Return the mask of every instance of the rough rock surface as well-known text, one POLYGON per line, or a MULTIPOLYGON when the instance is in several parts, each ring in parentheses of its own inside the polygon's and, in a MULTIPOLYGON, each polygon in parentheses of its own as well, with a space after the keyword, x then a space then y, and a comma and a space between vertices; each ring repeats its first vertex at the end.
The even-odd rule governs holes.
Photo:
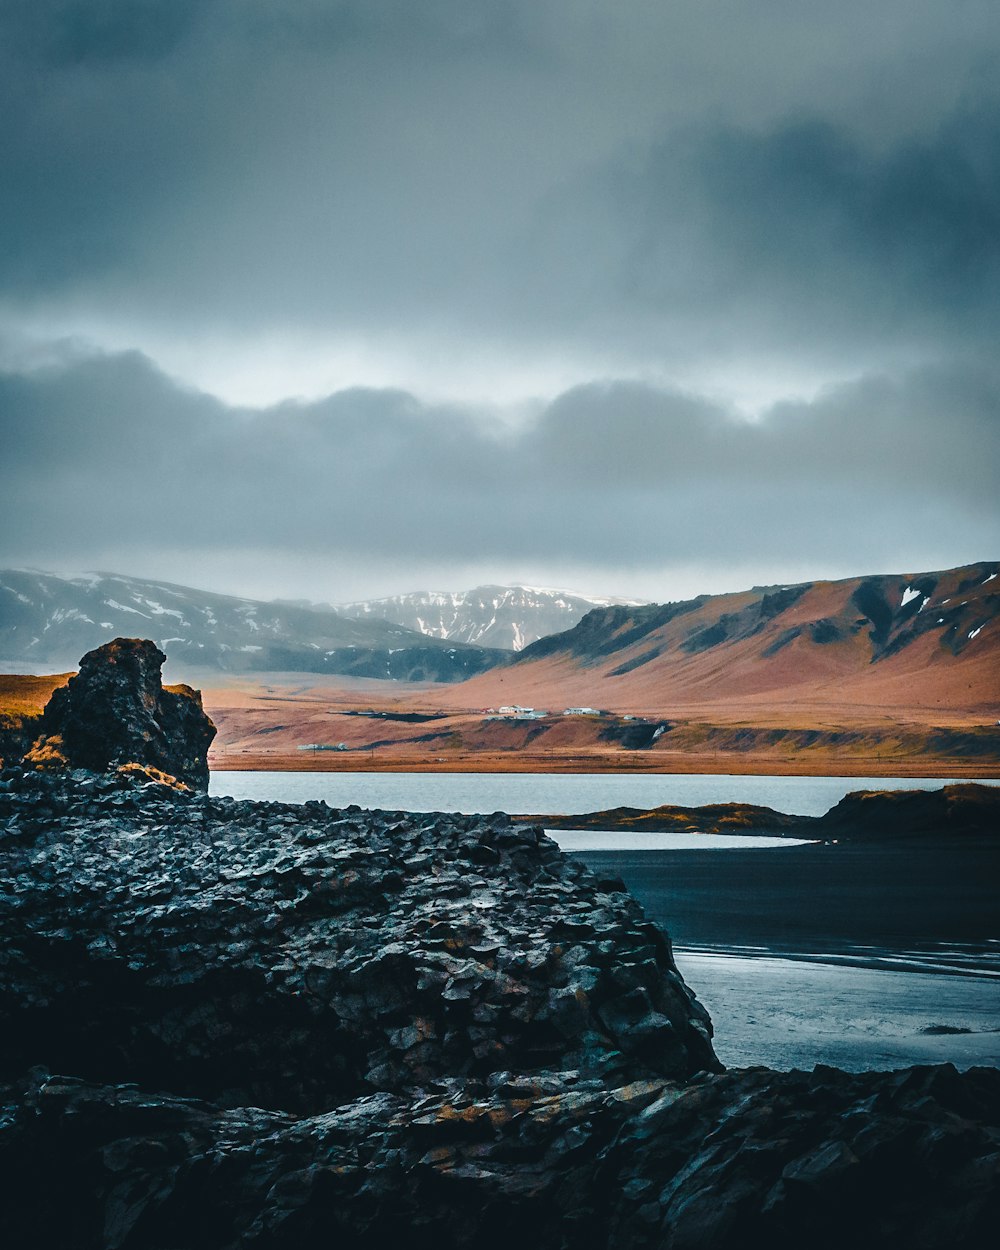
POLYGON ((71 768, 83 768, 101 772, 126 763, 148 765, 205 791, 208 785, 207 750, 217 731, 203 710, 200 693, 185 685, 163 688, 160 674, 166 656, 149 640, 119 638, 83 655, 78 673, 54 692, 42 715, 42 728, 46 739, 35 748, 38 762, 60 764, 60 757, 71 768))
POLYGON ((443 1079, 422 1095, 371 1094, 305 1119, 249 1107, 227 1110, 199 1101, 33 1073, 0 1104, 0 1171, 18 1200, 5 1206, 10 1245, 173 1250, 317 1250, 321 1247, 502 1250, 529 1245, 534 1250, 844 1250, 991 1248, 996 1244, 1000 1072, 942 1067, 848 1075, 832 1068, 778 1074, 761 1068, 698 1077, 686 1085, 650 1080, 614 1087, 570 1072, 530 1078, 498 1074, 486 1083, 443 1079))
POLYGON ((208 798, 119 775, 23 773, 0 773, 0 1235, 10 1247, 58 1246, 64 1250, 308 1250, 313 1247, 507 1250, 514 1239, 539 1250, 701 1250, 993 1246, 1000 1206, 1000 1071, 927 1068, 898 1073, 718 1071, 707 1017, 674 968, 668 944, 617 881, 602 880, 565 856, 537 829, 512 826, 508 818, 378 813, 208 798))
POLYGON ((639 1074, 684 1077, 718 1065, 709 1041, 711 1022, 674 967, 668 942, 617 880, 601 880, 567 857, 536 828, 513 827, 506 818, 380 814, 180 795, 158 787, 118 789, 115 780, 76 774, 69 785, 31 773, 12 777, 0 797, 0 848, 8 877, 0 917, 0 1069, 10 1074, 35 1063, 101 1080, 131 1080, 232 1105, 247 1103, 311 1113, 370 1090, 402 1090, 438 1077, 574 1068, 615 1081, 639 1074))

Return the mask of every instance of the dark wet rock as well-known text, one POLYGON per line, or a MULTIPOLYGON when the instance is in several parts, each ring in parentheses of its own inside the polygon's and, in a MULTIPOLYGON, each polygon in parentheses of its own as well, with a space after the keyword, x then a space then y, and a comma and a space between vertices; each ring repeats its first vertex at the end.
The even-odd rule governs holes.
POLYGON ((441 1079, 424 1092, 368 1094, 307 1118, 249 1107, 228 1109, 130 1087, 99 1085, 36 1072, 1 1094, 0 1169, 18 1200, 6 1207, 10 1245, 121 1249, 185 1246, 186 1250, 387 1246, 504 1248, 521 1243, 541 1250, 636 1250, 655 1247, 698 1250, 912 1247, 916 1250, 992 1247, 996 1231, 1000 1072, 980 1069, 961 1075, 948 1066, 899 1073, 850 1075, 830 1069, 781 1074, 759 1069, 701 1076, 685 1085, 652 1078, 616 1086, 569 1071, 534 1077, 497 1073, 485 1081, 441 1079))
POLYGON ((711 1023, 675 969, 668 941, 615 879, 600 878, 562 854, 540 829, 492 818, 241 802, 175 790, 140 771, 6 772, 0 777, 0 1236, 9 1247, 107 1250, 307 1250, 317 1247, 500 1250, 518 1242, 543 1250, 723 1250, 901 1246, 971 1250, 993 1245, 1000 1208, 1000 1071, 936 1067, 889 1073, 720 1071, 709 1041, 711 1023))
POLYGON ((0 1072, 13 1073, 35 1062, 103 1081, 126 1080, 233 1105, 249 1103, 309 1113, 370 1090, 402 1090, 440 1077, 573 1068, 616 1081, 624 1073, 683 1077, 717 1064, 709 1041, 711 1021, 676 971, 668 941, 630 896, 563 855, 538 829, 460 816, 371 813, 175 796, 161 786, 119 789, 119 780, 74 774, 66 781, 25 773, 0 797, 1 847, 9 883, 0 902, 0 1072))
POLYGON ((132 763, 150 767, 204 791, 208 785, 207 750, 217 731, 203 709, 200 693, 185 685, 164 688, 160 677, 165 655, 149 640, 119 638, 83 655, 79 672, 53 694, 42 715, 42 737, 28 755, 28 762, 40 767, 81 768, 100 772, 132 763))
POLYGON ((0 768, 22 761, 24 757, 38 737, 42 729, 41 715, 33 715, 15 714, 0 712, 0 768))

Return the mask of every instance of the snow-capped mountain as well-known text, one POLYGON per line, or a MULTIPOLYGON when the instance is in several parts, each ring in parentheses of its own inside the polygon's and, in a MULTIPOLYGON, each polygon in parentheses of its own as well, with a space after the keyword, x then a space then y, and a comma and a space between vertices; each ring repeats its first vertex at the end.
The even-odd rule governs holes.
POLYGON ((451 593, 426 591, 372 600, 337 605, 338 612, 361 619, 381 618, 431 637, 517 651, 540 638, 572 628, 592 609, 616 606, 638 606, 638 601, 610 598, 593 598, 562 590, 524 586, 484 585, 465 591, 451 593))
POLYGON ((175 675, 191 668, 214 668, 230 671, 299 671, 409 680, 457 681, 510 659, 504 652, 426 636, 377 618, 358 620, 332 610, 242 599, 160 582, 106 574, 68 579, 41 572, 5 570, 0 571, 0 662, 7 671, 42 672, 72 669, 87 651, 117 636, 150 637, 166 654, 175 675))

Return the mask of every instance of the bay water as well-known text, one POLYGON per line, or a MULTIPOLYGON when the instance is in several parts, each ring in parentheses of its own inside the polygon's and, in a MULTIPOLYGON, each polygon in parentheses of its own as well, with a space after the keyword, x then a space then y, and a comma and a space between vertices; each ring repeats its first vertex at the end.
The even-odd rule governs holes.
POLYGON ((932 778, 783 777, 750 775, 628 774, 403 773, 377 772, 270 772, 232 771, 211 773, 211 792, 244 799, 296 802, 322 799, 333 807, 357 806, 390 810, 528 814, 579 814, 624 806, 647 809, 662 805, 697 806, 713 803, 741 802, 767 806, 788 814, 821 815, 852 790, 938 788, 949 782, 932 778))

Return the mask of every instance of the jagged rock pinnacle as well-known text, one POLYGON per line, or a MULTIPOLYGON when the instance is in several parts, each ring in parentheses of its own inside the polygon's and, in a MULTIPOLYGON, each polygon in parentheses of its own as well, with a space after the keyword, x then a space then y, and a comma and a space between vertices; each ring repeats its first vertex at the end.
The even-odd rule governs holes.
POLYGON ((54 692, 42 716, 43 737, 29 753, 29 762, 55 767, 84 768, 99 772, 132 763, 156 769, 203 791, 208 785, 207 750, 217 730, 202 708, 200 693, 185 685, 163 688, 160 675, 166 657, 150 640, 118 638, 83 655, 78 674, 54 692))

